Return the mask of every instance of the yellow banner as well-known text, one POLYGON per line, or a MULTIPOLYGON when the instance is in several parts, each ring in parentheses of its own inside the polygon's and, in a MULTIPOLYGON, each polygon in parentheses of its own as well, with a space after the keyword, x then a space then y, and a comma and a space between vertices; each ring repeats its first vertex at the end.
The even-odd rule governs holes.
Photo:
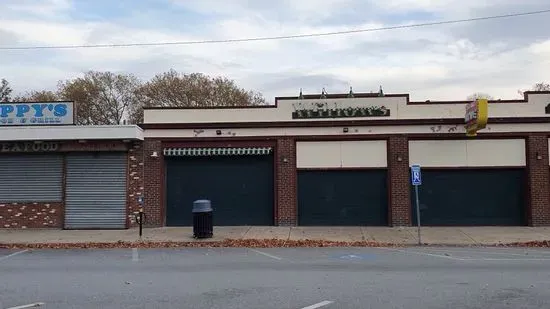
POLYGON ((466 105, 465 122, 466 136, 476 136, 478 131, 485 128, 487 124, 488 120, 488 99, 478 99, 471 103, 466 105))

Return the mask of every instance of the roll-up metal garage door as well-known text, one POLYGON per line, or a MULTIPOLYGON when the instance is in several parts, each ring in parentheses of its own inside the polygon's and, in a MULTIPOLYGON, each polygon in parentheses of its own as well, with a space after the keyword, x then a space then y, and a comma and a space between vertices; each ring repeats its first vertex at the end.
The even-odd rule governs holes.
POLYGON ((127 163, 126 153, 80 153, 67 155, 66 197, 65 222, 65 229, 115 229, 126 228, 126 185, 127 163))
POLYGON ((0 202, 62 202, 63 157, 59 154, 23 154, 11 155, 0 155, 0 169, 2 177, 0 188, 0 202))

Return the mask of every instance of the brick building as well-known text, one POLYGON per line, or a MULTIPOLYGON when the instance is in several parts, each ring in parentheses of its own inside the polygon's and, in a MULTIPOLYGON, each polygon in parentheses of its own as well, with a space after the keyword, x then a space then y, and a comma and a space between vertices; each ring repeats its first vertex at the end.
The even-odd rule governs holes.
POLYGON ((139 207, 137 198, 143 195, 147 226, 183 226, 191 224, 191 205, 193 200, 206 198, 213 201, 215 225, 338 225, 405 226, 414 224, 413 197, 410 181, 410 165, 422 165, 422 184, 419 189, 423 225, 513 225, 550 226, 550 167, 549 148, 550 126, 550 92, 527 92, 523 100, 491 100, 488 105, 489 123, 474 137, 466 137, 464 125, 467 102, 411 102, 406 94, 307 95, 302 97, 279 97, 274 106, 239 108, 149 108, 144 111, 144 123, 138 126, 75 126, 72 119, 45 120, 50 123, 9 123, 17 109, 15 105, 11 114, 0 104, 0 168, 3 178, 0 188, 0 228, 125 228, 133 226, 134 213, 139 207))
POLYGON ((309 95, 300 97, 278 97, 274 106, 194 109, 176 108, 149 108, 144 111, 144 150, 145 208, 148 224, 154 226, 178 226, 191 224, 191 204, 193 200, 207 198, 213 201, 216 225, 349 225, 396 226, 413 224, 415 217, 411 204, 410 164, 422 165, 423 183, 420 187, 420 207, 424 225, 550 225, 549 180, 550 92, 527 92, 523 100, 491 100, 488 105, 488 125, 474 137, 466 137, 464 125, 466 101, 444 102, 411 102, 406 94, 309 95))
POLYGON ((141 175, 143 170, 141 145, 142 131, 138 126, 74 126, 74 110, 72 102, 34 102, 32 103, 0 103, 0 168, 2 180, 0 186, 0 228, 116 229, 129 227, 134 217, 132 212, 138 209, 136 196, 142 193, 141 175))

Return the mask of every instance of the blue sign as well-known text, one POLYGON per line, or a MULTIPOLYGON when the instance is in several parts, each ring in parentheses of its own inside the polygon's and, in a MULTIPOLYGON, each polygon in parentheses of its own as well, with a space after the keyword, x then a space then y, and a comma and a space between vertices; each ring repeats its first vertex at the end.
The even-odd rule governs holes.
POLYGON ((74 124, 74 102, 31 102, 27 103, 11 102, 0 104, 0 126, 20 126, 43 125, 61 125, 74 124))
POLYGON ((139 196, 138 199, 137 198, 139 204, 143 204, 143 196, 139 196))
POLYGON ((421 175, 421 169, 420 165, 412 165, 411 168, 411 181, 412 185, 417 186, 422 184, 421 175))

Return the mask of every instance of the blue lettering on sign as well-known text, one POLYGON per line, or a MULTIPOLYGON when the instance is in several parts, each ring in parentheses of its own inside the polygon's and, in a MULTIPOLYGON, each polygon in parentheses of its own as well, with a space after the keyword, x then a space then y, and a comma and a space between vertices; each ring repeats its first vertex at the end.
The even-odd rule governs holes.
POLYGON ((72 116, 73 107, 72 102, 49 102, 47 103, 8 103, 0 104, 0 125, 24 125, 47 124, 73 124, 74 120, 72 116))
POLYGON ((419 165, 412 165, 411 168, 411 184, 417 186, 422 184, 421 173, 421 169, 419 165))

